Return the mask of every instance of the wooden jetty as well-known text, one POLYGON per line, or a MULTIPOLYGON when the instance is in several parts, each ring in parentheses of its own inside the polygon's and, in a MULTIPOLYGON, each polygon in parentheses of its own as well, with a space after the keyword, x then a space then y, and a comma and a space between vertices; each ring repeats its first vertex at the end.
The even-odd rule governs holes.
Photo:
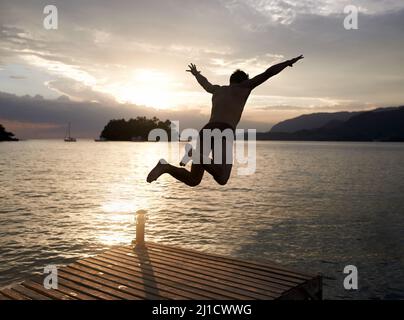
POLYGON ((144 241, 144 233, 145 211, 139 211, 137 215, 136 241, 132 245, 115 247, 103 253, 57 269, 57 289, 46 289, 44 285, 44 276, 35 276, 20 283, 0 289, 0 300, 113 300, 127 299, 132 300, 152 299, 157 300, 225 300, 234 299, 238 300, 311 299, 322 299, 322 279, 320 275, 311 275, 289 269, 272 262, 252 262, 165 245, 144 241))

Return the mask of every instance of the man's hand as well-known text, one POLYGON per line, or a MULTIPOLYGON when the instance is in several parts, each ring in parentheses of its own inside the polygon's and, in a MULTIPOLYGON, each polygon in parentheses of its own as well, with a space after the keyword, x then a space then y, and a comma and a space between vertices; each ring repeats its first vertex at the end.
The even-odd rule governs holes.
POLYGON ((293 67, 293 64, 300 60, 304 58, 303 55, 301 55, 299 56, 294 58, 288 61, 288 63, 289 61, 288 66, 293 67))
POLYGON ((185 70, 188 72, 190 72, 195 76, 201 72, 199 71, 198 71, 195 64, 191 63, 189 66, 188 64, 189 70, 185 70))
POLYGON ((192 63, 188 65, 189 69, 185 71, 192 73, 195 77, 199 84, 208 92, 213 94, 219 86, 215 85, 213 85, 202 75, 200 71, 198 71, 195 64, 192 63))

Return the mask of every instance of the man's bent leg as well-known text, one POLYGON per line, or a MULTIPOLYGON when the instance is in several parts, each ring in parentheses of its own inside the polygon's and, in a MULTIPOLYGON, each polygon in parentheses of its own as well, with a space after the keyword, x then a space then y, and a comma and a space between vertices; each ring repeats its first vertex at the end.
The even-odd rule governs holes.
POLYGON ((162 174, 167 173, 174 177, 176 179, 190 186, 195 186, 199 185, 202 179, 204 173, 204 169, 202 165, 198 164, 192 164, 191 171, 181 168, 176 167, 169 164, 164 161, 163 164, 160 160, 156 166, 152 169, 147 178, 147 182, 151 182, 157 180, 162 174))
POLYGON ((202 165, 198 164, 192 164, 191 169, 191 171, 189 171, 184 168, 179 168, 168 164, 167 170, 166 172, 176 179, 184 183, 189 186, 193 187, 199 185, 202 179, 204 173, 204 169, 202 165))
POLYGON ((222 164, 224 165, 218 164, 204 164, 203 167, 208 173, 212 175, 215 180, 218 184, 223 185, 227 184, 228 179, 229 180, 232 168, 232 164, 222 164))

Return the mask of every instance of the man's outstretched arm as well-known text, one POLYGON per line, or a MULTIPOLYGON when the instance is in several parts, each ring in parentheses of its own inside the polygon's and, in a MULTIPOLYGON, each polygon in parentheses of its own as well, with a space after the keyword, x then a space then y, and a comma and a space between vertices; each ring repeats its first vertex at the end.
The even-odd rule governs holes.
POLYGON ((195 77, 200 85, 208 92, 213 94, 215 91, 219 86, 217 85, 212 85, 207 79, 207 78, 202 75, 201 76, 201 72, 197 70, 196 65, 195 65, 191 63, 188 67, 189 67, 189 70, 185 70, 188 72, 191 72, 195 77))
POLYGON ((270 78, 276 75, 289 66, 292 67, 294 63, 304 58, 303 55, 301 55, 297 57, 272 66, 269 68, 264 72, 254 77, 253 78, 242 83, 244 86, 248 86, 249 88, 253 89, 266 81, 270 78))

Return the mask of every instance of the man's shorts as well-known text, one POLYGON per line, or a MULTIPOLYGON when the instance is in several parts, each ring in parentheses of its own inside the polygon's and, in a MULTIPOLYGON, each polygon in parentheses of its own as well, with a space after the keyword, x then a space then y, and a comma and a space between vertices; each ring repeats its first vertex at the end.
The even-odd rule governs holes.
POLYGON ((210 164, 212 163, 208 158, 211 151, 212 153, 213 164, 227 164, 231 165, 233 158, 233 144, 235 136, 235 129, 230 125, 226 123, 222 122, 209 122, 200 130, 199 135, 198 143, 200 158, 200 164, 210 164), (204 141, 208 138, 211 141, 204 141))

